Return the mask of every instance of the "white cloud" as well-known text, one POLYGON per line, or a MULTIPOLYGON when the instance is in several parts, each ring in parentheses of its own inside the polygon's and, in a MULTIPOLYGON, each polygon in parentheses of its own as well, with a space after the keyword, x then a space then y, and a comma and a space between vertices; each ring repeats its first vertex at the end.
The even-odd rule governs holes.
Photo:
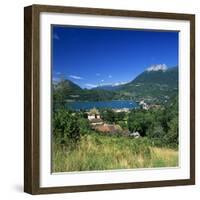
POLYGON ((78 80, 84 79, 82 77, 74 75, 71 75, 68 77, 78 80))
POLYGON ((121 82, 117 82, 113 84, 113 86, 117 86, 126 84, 127 83, 129 82, 123 81, 121 82))
POLYGON ((103 78, 101 81, 102 82, 104 82, 103 78))
POLYGON ((108 83, 103 82, 105 83, 100 83, 99 86, 105 86, 112 85, 112 83, 110 83, 106 82, 108 83))
POLYGON ((60 40, 60 37, 55 33, 53 36, 54 39, 59 40, 60 40))
POLYGON ((59 82, 60 80, 60 78, 54 77, 53 76, 53 80, 52 78, 53 82, 59 82))
POLYGON ((112 78, 112 75, 109 75, 108 78, 112 78))
POLYGON ((148 68, 145 70, 150 71, 161 71, 159 70, 163 71, 166 71, 167 69, 167 65, 165 64, 159 64, 155 65, 152 65, 148 68))
POLYGON ((114 86, 112 87, 122 85, 128 83, 128 80, 127 82, 123 81, 119 82, 113 83, 106 82, 108 83, 102 83, 97 86, 114 86))
POLYGON ((84 85, 87 87, 92 88, 97 87, 97 85, 88 83, 84 85))

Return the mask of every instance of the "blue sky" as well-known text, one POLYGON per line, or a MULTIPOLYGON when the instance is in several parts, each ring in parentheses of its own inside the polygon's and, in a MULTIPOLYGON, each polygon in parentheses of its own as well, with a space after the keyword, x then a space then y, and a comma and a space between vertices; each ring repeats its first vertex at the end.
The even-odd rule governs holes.
POLYGON ((165 32, 157 31, 117 29, 108 29, 85 27, 59 26, 52 26, 52 72, 53 80, 58 80, 63 77, 72 81, 83 88, 91 88, 97 86, 111 84, 115 85, 131 81, 139 74, 152 65, 164 64, 168 67, 178 66, 178 32, 165 32))

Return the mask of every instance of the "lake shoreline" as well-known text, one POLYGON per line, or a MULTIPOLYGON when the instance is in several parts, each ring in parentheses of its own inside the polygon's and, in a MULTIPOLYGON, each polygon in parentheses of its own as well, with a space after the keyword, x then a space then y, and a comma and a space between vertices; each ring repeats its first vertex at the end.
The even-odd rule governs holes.
POLYGON ((135 101, 131 100, 112 100, 110 101, 82 101, 68 102, 65 104, 66 108, 68 108, 74 110, 89 110, 94 108, 99 109, 110 109, 123 110, 127 110, 140 108, 139 104, 135 101))

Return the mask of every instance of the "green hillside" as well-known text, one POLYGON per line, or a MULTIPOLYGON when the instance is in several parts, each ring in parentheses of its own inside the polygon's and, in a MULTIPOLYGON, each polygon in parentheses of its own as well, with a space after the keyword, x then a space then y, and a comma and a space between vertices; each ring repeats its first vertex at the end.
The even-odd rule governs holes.
POLYGON ((134 79, 133 81, 127 84, 127 85, 136 84, 142 84, 140 83, 147 84, 160 84, 164 85, 164 84, 168 85, 172 87, 176 87, 178 83, 178 68, 176 67, 172 67, 174 68, 170 68, 165 71, 161 70, 155 71, 145 71, 134 79))
POLYGON ((54 102, 79 101, 94 101, 111 100, 114 98, 115 94, 114 92, 101 90, 95 90, 83 89, 81 88, 76 84, 69 80, 62 80, 56 83, 53 83, 53 94, 54 102))
POLYGON ((82 89, 76 84, 69 80, 62 80, 59 82, 53 84, 53 93, 55 101, 93 101, 116 100, 134 100, 139 101, 143 99, 150 103, 162 103, 166 102, 173 97, 177 95, 178 87, 178 67, 174 67, 166 70, 149 71, 145 71, 139 75, 132 81, 126 84, 118 86, 104 86, 96 88, 90 89, 82 89))
POLYGON ((176 67, 172 67, 174 68, 170 68, 165 71, 161 70, 155 71, 145 71, 138 76, 132 81, 124 85, 123 86, 119 92, 120 92, 121 96, 128 96, 133 98, 137 100, 146 99, 146 100, 152 102, 150 101, 156 102, 154 101, 162 102, 166 101, 172 97, 177 95, 178 87, 178 68, 176 67))

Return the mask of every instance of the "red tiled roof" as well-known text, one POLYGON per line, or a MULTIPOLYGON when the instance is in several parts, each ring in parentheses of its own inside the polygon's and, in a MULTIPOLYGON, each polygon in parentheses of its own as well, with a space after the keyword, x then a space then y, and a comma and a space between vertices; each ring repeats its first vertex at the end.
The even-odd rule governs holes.
POLYGON ((115 132, 122 131, 121 127, 118 125, 102 124, 104 125, 99 125, 95 127, 95 129, 101 132, 115 132))
POLYGON ((93 123, 103 122, 102 119, 100 119, 94 118, 96 119, 91 119, 90 122, 93 123))

